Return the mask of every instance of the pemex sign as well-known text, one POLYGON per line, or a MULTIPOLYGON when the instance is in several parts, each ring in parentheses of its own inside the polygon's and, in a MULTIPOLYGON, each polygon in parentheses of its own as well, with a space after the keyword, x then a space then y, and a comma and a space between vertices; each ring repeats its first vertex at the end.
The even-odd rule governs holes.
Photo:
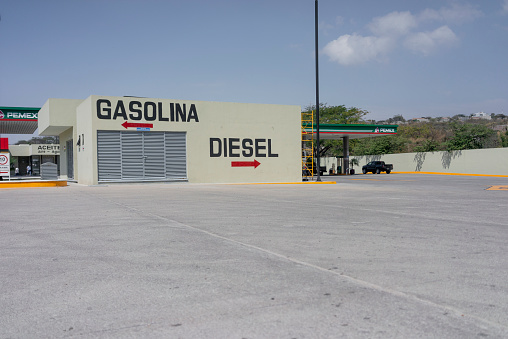
POLYGON ((0 107, 0 121, 38 121, 38 112, 41 108, 35 108, 13 107, 0 107))

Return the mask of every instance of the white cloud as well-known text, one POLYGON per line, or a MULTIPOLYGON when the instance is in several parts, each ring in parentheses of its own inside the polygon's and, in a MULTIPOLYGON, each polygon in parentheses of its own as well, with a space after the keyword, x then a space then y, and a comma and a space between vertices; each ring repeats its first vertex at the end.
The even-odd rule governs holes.
POLYGON ((504 0, 504 3, 502 4, 503 10, 504 13, 507 14, 508 14, 508 0, 504 0))
POLYGON ((417 22, 414 16, 409 12, 393 12, 381 17, 375 17, 372 21, 368 26, 373 33, 378 36, 397 36, 404 35, 410 32, 413 28, 417 26, 417 22))
MULTIPOLYGON (((462 23, 474 20, 484 14, 470 5, 462 5, 455 3, 448 7, 444 7, 438 10, 426 9, 417 16, 408 11, 404 12, 392 12, 384 16, 374 18, 366 27, 374 34, 370 36, 363 36, 356 33, 343 35, 327 44, 323 50, 324 54, 328 55, 330 59, 343 65, 350 65, 364 63, 369 61, 386 59, 397 47, 398 42, 403 47, 426 56, 430 55, 440 47, 450 45, 459 40, 449 25, 462 23), (428 31, 418 30, 419 27, 425 25, 427 27, 436 21, 445 23, 441 27, 428 31)), ((508 0, 504 0, 504 9, 508 12, 508 0)))
POLYGON ((424 55, 428 55, 435 51, 440 46, 452 44, 458 40, 454 32, 447 26, 443 26, 431 32, 420 32, 412 34, 405 39, 404 45, 409 49, 415 52, 421 53, 424 55))
POLYGON ((381 56, 387 53, 392 49, 393 41, 387 37, 381 37, 371 36, 365 37, 355 34, 353 35, 344 35, 326 45, 323 50, 324 53, 329 56, 332 61, 335 61, 343 65, 350 65, 362 63, 372 60, 377 59, 381 56))

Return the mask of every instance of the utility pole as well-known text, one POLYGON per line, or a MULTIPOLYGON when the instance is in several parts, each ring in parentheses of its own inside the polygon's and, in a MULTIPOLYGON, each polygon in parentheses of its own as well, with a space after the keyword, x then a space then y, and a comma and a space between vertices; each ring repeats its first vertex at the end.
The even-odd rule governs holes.
POLYGON ((319 105, 319 66, 318 59, 319 61, 318 42, 318 0, 315 0, 315 48, 316 70, 316 130, 317 134, 316 149, 316 155, 317 179, 315 179, 319 182, 321 181, 320 168, 320 128, 319 105))

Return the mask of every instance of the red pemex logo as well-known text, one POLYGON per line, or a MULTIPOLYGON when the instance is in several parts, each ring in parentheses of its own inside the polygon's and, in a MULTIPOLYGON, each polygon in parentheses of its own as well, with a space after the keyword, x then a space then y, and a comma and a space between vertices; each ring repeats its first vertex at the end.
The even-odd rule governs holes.
POLYGON ((4 119, 4 114, 0 109, 0 119, 4 119))

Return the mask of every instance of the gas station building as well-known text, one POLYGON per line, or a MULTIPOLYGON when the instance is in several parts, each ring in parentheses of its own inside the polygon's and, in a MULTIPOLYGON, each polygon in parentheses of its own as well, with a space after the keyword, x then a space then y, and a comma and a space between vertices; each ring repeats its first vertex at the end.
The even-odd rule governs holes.
POLYGON ((158 181, 184 181, 192 183, 207 183, 292 182, 301 181, 301 106, 212 102, 148 98, 97 96, 93 95, 84 100, 62 99, 50 99, 40 108, 38 126, 40 135, 53 136, 58 135, 60 139, 60 176, 87 185, 120 182, 158 181))

